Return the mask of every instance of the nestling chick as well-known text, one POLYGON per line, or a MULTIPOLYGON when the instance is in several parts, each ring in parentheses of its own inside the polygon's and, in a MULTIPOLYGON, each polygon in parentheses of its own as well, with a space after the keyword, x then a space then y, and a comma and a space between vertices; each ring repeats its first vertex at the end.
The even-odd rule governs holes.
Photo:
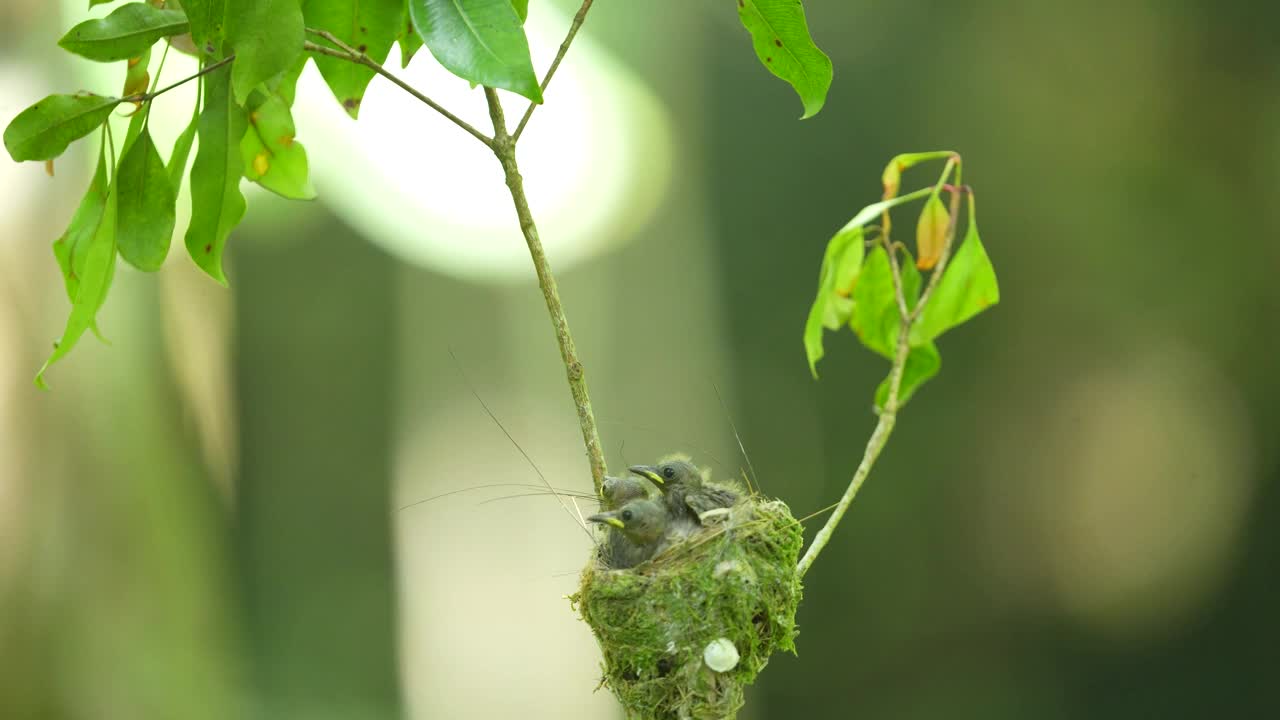
POLYGON ((635 476, 623 477, 605 476, 602 487, 602 505, 607 509, 618 509, 631 500, 650 498, 655 494, 656 488, 649 480, 635 476))
POLYGON ((685 456, 676 456, 652 466, 640 465, 629 467, 630 472, 653 481, 662 493, 669 513, 674 518, 686 518, 700 524, 700 516, 711 510, 731 507, 738 499, 738 492, 710 483, 701 471, 685 456))
POLYGON ((646 499, 629 500, 622 508, 590 516, 587 520, 608 525, 615 529, 605 547, 605 560, 612 569, 620 569, 633 567, 653 557, 672 544, 688 536, 694 528, 693 524, 685 518, 672 518, 662 499, 646 499))

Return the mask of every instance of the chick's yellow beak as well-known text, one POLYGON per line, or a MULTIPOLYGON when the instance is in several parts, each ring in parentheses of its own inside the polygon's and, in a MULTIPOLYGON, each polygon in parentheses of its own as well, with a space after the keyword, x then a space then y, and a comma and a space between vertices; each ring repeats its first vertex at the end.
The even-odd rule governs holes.
POLYGON ((625 527, 623 522, 613 513, 600 513, 602 514, 592 515, 586 519, 590 522, 594 522, 607 524, 619 529, 623 529, 625 527))
POLYGON ((629 471, 647 479, 660 486, 664 484, 664 480, 654 467, 638 465, 629 467, 629 471))

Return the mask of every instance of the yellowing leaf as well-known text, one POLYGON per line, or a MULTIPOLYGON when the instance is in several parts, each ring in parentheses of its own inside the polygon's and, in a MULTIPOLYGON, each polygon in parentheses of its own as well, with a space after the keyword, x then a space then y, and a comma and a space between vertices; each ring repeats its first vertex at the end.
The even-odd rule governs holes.
POLYGON ((917 268, 921 270, 930 270, 936 265, 942 254, 945 245, 949 222, 949 214, 938 195, 931 195, 920 215, 917 225, 917 268))

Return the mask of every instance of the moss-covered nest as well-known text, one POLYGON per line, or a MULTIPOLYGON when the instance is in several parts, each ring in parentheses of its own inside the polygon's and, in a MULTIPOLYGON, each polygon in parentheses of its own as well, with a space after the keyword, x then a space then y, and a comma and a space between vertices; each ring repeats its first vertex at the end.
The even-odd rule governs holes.
POLYGON ((802 590, 795 568, 802 545, 802 529, 783 502, 746 498, 730 510, 730 514, 633 569, 610 570, 597 552, 584 570, 580 591, 570 598, 595 633, 604 654, 604 684, 614 692, 632 720, 718 720, 735 717, 743 702, 743 688, 752 682, 776 650, 794 651, 795 617, 802 590))

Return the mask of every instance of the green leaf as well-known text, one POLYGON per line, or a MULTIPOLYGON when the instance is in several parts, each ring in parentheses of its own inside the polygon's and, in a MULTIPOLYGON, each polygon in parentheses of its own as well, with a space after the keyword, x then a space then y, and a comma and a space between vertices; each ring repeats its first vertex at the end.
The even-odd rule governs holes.
POLYGON ((537 103, 542 103, 542 96, 534 70, 520 16, 509 0, 409 0, 412 20, 424 42, 434 57, 450 72, 473 83, 513 91, 537 103))
POLYGON ((50 95, 20 113, 5 129, 2 140, 13 161, 50 160, 60 155, 70 143, 88 134, 103 124, 120 101, 116 98, 87 93, 72 95, 50 95))
POLYGON ((307 155, 302 144, 295 141, 296 132, 289 108, 282 98, 275 95, 265 96, 256 92, 254 98, 260 100, 249 114, 250 127, 241 141, 241 151, 245 177, 271 191, 289 199, 312 199, 317 196, 309 178, 307 155))
POLYGON ((849 299, 862 265, 864 254, 864 234, 861 225, 846 225, 829 241, 821 267, 817 294, 809 313, 804 332, 804 343, 812 375, 817 378, 816 364, 824 356, 823 341, 824 328, 835 329, 847 322, 852 304, 849 299))
POLYGON ((166 170, 171 186, 176 194, 180 188, 193 142, 198 129, 200 114, 200 99, 197 97, 194 111, 187 127, 180 133, 175 142, 166 170))
MULTIPOLYGON (((391 46, 399 34, 403 11, 402 0, 306 0, 303 7, 306 26, 328 31, 347 44, 363 52, 375 62, 382 64, 388 56, 391 46)), ((333 93, 352 118, 356 118, 366 89, 375 73, 368 67, 337 58, 317 54, 313 60, 333 93)))
POLYGON ((804 112, 802 119, 812 117, 822 109, 832 80, 832 62, 813 42, 806 23, 804 10, 800 0, 739 0, 738 5, 741 22, 751 35, 756 54, 769 71, 792 85, 803 102, 804 112))
POLYGON ((512 0, 512 4, 523 24, 527 19, 529 0, 512 0))
POLYGON ((236 59, 232 67, 232 80, 236 102, 243 105, 254 88, 261 83, 291 68, 301 53, 305 37, 303 16, 299 0, 228 0, 227 9, 226 40, 236 59))
POLYGON ((223 48, 226 32, 225 26, 228 0, 183 0, 182 4, 190 23, 190 30, 193 43, 198 51, 204 55, 219 59, 224 57, 223 48))
POLYGON ((125 97, 133 95, 139 95, 147 92, 150 83, 149 66, 152 48, 148 47, 138 57, 130 58, 126 61, 126 76, 121 95, 125 97))
POLYGON ((413 25, 409 8, 409 0, 404 0, 400 32, 397 38, 397 43, 400 47, 402 68, 406 68, 411 60, 422 46, 423 42, 413 25))
MULTIPOLYGON (((53 352, 37 374, 35 382, 38 387, 47 388, 43 375, 50 366, 71 351, 87 329, 96 326, 96 315, 104 301, 113 277, 116 253, 115 235, 118 194, 113 182, 108 189, 101 213, 84 250, 71 310, 64 331, 53 352)), ((75 265, 74 252, 71 265, 75 265)))
POLYGON ((187 33, 189 28, 186 15, 182 11, 158 9, 144 2, 132 2, 117 8, 104 18, 87 20, 73 27, 58 43, 64 49, 91 60, 106 62, 125 60, 138 57, 161 38, 187 33))
POLYGON ((185 237, 186 248, 196 264, 224 286, 226 279, 222 266, 222 258, 228 236, 241 219, 245 210, 245 202, 239 188, 243 170, 239 145, 248 125, 244 110, 233 102, 230 79, 227 73, 215 72, 205 76, 204 97, 199 124, 199 147, 191 172, 190 182, 192 201, 191 221, 185 237))
MULTIPOLYGON (((905 365, 899 391, 898 407, 901 408, 914 394, 917 389, 939 372, 941 363, 939 352, 933 343, 928 343, 922 346, 911 348, 905 365)), ((877 408, 883 410, 888 398, 890 377, 886 377, 877 388, 875 402, 877 408)))
MULTIPOLYGON (((853 292, 854 302, 850 325, 863 344, 873 351, 891 360, 895 357, 901 321, 901 315, 897 304, 891 265, 883 247, 876 246, 867 257, 853 292)), ((921 281, 920 275, 908 256, 900 263, 904 295, 910 311, 919 297, 921 281)))
POLYGON ((943 275, 911 329, 910 340, 913 345, 921 345, 934 339, 947 330, 963 323, 999 301, 999 290, 994 269, 980 239, 971 195, 969 223, 965 238, 946 268, 943 275))
POLYGON ((115 179, 119 194, 116 236, 117 247, 123 259, 143 271, 157 271, 168 254, 175 223, 176 196, 164 164, 147 128, 144 127, 137 138, 125 148, 115 179))
POLYGON ((67 229, 60 238, 53 243, 53 252, 63 275, 68 299, 74 302, 78 290, 88 248, 97 229, 106 205, 109 188, 104 144, 100 153, 96 172, 67 229))

